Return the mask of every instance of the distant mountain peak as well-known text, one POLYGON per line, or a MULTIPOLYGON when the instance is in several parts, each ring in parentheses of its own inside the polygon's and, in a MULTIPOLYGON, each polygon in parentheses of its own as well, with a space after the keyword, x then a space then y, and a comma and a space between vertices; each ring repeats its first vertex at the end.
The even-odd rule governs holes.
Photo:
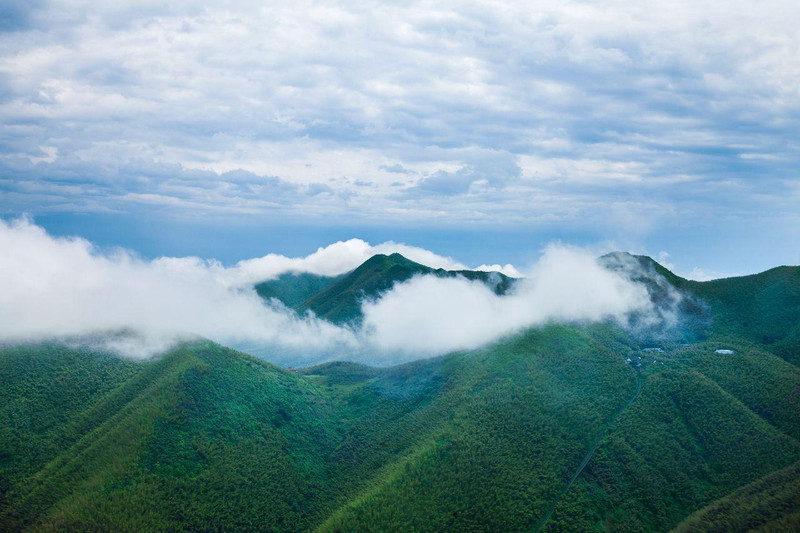
POLYGON ((634 281, 638 281, 651 278, 656 274, 660 275, 672 285, 678 287, 685 287, 687 280, 675 274, 670 270, 649 256, 632 254, 628 252, 620 251, 616 251, 605 254, 598 259, 600 264, 612 271, 623 272, 634 281))
POLYGON ((257 285, 256 289, 263 298, 277 298, 285 304, 299 312, 313 311, 317 316, 336 323, 345 323, 361 320, 361 304, 363 300, 377 297, 390 289, 397 283, 402 283, 418 275, 433 275, 439 277, 460 277, 485 283, 492 290, 497 294, 504 294, 515 281, 499 272, 489 272, 466 270, 451 271, 423 265, 396 252, 389 254, 375 254, 353 270, 340 276, 328 278, 317 276, 289 276, 257 285))
POLYGON ((356 271, 365 267, 380 264, 391 264, 412 265, 427 268, 432 268, 411 260, 399 253, 395 252, 390 254, 375 254, 353 270, 356 271))
POLYGON ((376 264, 397 265, 410 268, 421 269, 435 270, 435 268, 413 260, 397 252, 394 252, 390 254, 378 254, 374 255, 353 271, 376 264))

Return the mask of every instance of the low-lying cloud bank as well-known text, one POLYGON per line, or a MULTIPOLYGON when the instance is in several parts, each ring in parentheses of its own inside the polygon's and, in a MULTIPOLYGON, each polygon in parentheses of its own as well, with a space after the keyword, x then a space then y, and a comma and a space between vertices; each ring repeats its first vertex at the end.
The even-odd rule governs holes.
POLYGON ((648 313, 652 307, 646 288, 600 266, 594 256, 582 250, 560 246, 550 246, 524 279, 519 280, 510 295, 498 296, 484 284, 460 278, 440 279, 430 276, 418 277, 397 286, 374 302, 367 302, 363 305, 365 330, 372 340, 385 350, 408 350, 424 353, 432 353, 473 348, 528 327, 552 321, 596 321, 611 319, 624 323, 631 312, 648 313))
MULTIPOLYGON (((519 330, 550 321, 591 321, 615 319, 623 323, 630 314, 646 315, 652 307, 645 287, 599 265, 592 254, 568 247, 550 246, 509 295, 497 296, 486 285, 460 278, 418 277, 401 284, 374 300, 363 303, 364 321, 360 328, 340 327, 310 315, 300 316, 277 303, 262 301, 252 288, 253 283, 291 271, 331 275, 347 272, 376 253, 399 252, 413 260, 435 267, 462 269, 466 266, 423 249, 390 242, 374 246, 357 239, 333 244, 301 259, 272 254, 227 268, 217 262, 191 258, 161 258, 147 262, 124 250, 101 254, 88 241, 78 238, 56 238, 26 219, 0 223, 0 342, 13 343, 60 339, 95 346, 132 357, 147 357, 163 351, 181 340, 201 336, 232 346, 267 346, 290 351, 296 364, 317 362, 331 358, 354 358, 377 364, 478 347, 519 330)), ((519 275, 512 265, 505 265, 504 272, 519 275)))
POLYGON ((163 258, 146 262, 121 249, 109 255, 98 254, 88 241, 78 238, 54 238, 39 227, 25 220, 18 220, 10 223, 0 222, 0 323, 0 340, 8 342, 31 341, 60 337, 85 337, 112 331, 131 330, 142 334, 125 341, 119 336, 113 336, 108 345, 127 356, 144 357, 181 339, 201 336, 227 343, 241 339, 318 348, 332 343, 351 344, 355 342, 353 333, 320 320, 298 317, 279 306, 265 304, 249 286, 239 286, 231 283, 238 273, 229 271, 217 263, 208 263, 195 258, 163 258))

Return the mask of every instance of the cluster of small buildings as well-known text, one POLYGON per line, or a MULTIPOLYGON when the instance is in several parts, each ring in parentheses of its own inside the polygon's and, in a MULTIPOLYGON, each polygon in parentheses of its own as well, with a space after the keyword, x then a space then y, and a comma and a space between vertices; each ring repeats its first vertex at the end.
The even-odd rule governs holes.
MULTIPOLYGON (((626 363, 637 368, 642 368, 644 364, 651 362, 654 364, 659 364, 664 365, 664 362, 654 358, 652 361, 647 360, 643 360, 642 356, 633 356, 625 359, 626 363)), ((665 353, 665 349, 658 347, 649 347, 647 348, 643 348, 639 351, 650 354, 665 353)), ((715 354, 726 355, 731 355, 736 353, 733 349, 719 348, 715 350, 715 354)), ((681 346, 689 346, 689 344, 685 344, 681 346)))

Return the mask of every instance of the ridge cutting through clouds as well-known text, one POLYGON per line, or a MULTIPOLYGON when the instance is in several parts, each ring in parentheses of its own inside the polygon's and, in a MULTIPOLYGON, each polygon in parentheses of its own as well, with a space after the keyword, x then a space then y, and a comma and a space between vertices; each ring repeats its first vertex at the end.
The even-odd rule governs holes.
POLYGON ((5 3, 0 14, 0 204, 3 213, 83 212, 144 213, 159 209, 179 214, 267 215, 283 220, 529 225, 557 223, 636 233, 665 224, 701 224, 722 216, 733 225, 764 217, 785 225, 797 223, 800 113, 800 5, 792 0, 637 3, 615 1, 471 2, 441 3, 329 2, 101 2, 53 0, 5 3))
POLYGON ((299 316, 275 301, 263 302, 253 290, 252 281, 287 271, 339 273, 364 252, 393 250, 427 258, 449 268, 463 266, 426 250, 392 243, 372 247, 356 239, 318 250, 306 258, 293 259, 272 255, 227 269, 217 263, 191 258, 161 258, 146 262, 121 249, 109 254, 98 253, 88 241, 78 238, 54 238, 26 219, 0 223, 0 284, 0 342, 11 343, 61 340, 94 346, 132 357, 148 357, 161 352, 183 339, 205 337, 227 345, 256 345, 266 347, 265 354, 290 348, 296 355, 294 362, 309 364, 332 358, 358 359, 370 363, 394 362, 478 347, 520 330, 551 321, 592 321, 614 319, 624 324, 628 313, 646 314, 651 305, 645 288, 601 267, 588 252, 561 246, 551 246, 510 295, 501 297, 486 286, 460 278, 450 279, 422 276, 397 285, 376 300, 363 303, 364 324, 363 328, 339 327, 310 315, 299 316))

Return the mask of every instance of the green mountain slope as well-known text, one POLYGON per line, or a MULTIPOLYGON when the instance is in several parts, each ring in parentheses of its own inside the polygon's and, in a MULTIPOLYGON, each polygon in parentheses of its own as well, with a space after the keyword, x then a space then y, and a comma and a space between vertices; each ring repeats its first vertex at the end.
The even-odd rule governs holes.
POLYGON ((690 290, 709 303, 714 312, 715 322, 715 330, 720 336, 725 335, 739 336, 759 344, 795 364, 800 364, 800 267, 791 267, 783 266, 758 274, 749 276, 716 280, 702 283, 692 282, 689 286, 690 290))
POLYGON ((416 275, 429 273, 434 270, 409 260, 399 254, 385 255, 380 254, 372 257, 353 271, 326 289, 315 294, 296 308, 300 311, 312 310, 318 316, 336 323, 344 323, 357 318, 360 313, 360 303, 363 299, 375 296, 390 289, 395 283, 405 281, 416 275))
POLYGON ((279 300, 288 307, 297 308, 314 295, 326 289, 341 279, 344 276, 324 276, 307 273, 285 273, 275 279, 262 282, 255 286, 257 294, 265 299, 274 298, 279 300))
POLYGON ((572 491, 558 505, 551 525, 553 530, 583 527, 582 522, 594 517, 595 527, 616 530, 667 530, 704 502, 712 501, 740 486, 785 465, 800 453, 800 443, 760 418, 712 381, 682 367, 672 369, 656 371, 646 377, 641 396, 622 418, 618 427, 599 450, 572 491))
POLYGON ((690 516, 674 530, 678 533, 743 533, 749 531, 800 531, 800 461, 786 468, 739 489, 690 516))
MULTIPOLYGON (((554 328, 524 336, 493 351, 435 359, 383 370, 347 365, 328 365, 293 374, 211 344, 186 346, 150 363, 122 363, 119 385, 95 392, 65 424, 58 438, 43 431, 28 434, 28 439, 59 443, 48 456, 35 463, 22 460, 27 449, 3 445, 4 455, 12 467, 2 473, 8 489, 2 524, 11 529, 26 527, 66 529, 98 528, 223 529, 254 530, 267 521, 277 530, 307 529, 393 478, 400 471, 439 447, 477 454, 484 462, 467 475, 483 478, 499 469, 508 470, 508 486, 495 495, 498 510, 520 506, 507 491, 526 490, 540 507, 558 486, 541 482, 561 476, 586 440, 619 406, 635 382, 633 374, 613 354, 571 328, 554 328), (603 355, 590 363, 592 374, 566 364, 564 358, 585 358, 595 351, 603 355), (527 442, 527 434, 545 425, 552 434, 527 442), (547 460, 543 463, 513 465, 531 454, 547 460), (591 409, 581 406, 592 391, 597 394, 591 409)), ((92 373, 109 359, 62 349, 73 373, 92 373)), ((474 510, 493 488, 477 485, 461 496, 461 507, 474 510)), ((443 469, 434 490, 449 494, 452 483, 464 482, 459 472, 443 469)), ((527 505, 512 513, 503 512, 508 525, 531 523, 527 505)), ((37 373, 36 389, 57 387, 60 373, 37 373)), ((458 522, 480 520, 480 515, 465 511, 458 522)), ((30 347, 24 357, 35 360, 40 350, 30 347)), ((19 389, 14 395, 24 398, 27 392, 19 389)), ((43 410, 58 413, 56 404, 43 410)), ((9 361, 16 354, 2 354, 9 361)))
POLYGON ((331 516, 319 529, 323 531, 450 530, 523 530, 533 528, 600 431, 613 420, 637 388, 636 372, 622 364, 616 355, 589 336, 571 328, 555 327, 534 331, 486 350, 447 359, 448 389, 430 407, 435 410, 446 409, 443 423, 407 457, 395 463, 362 492, 331 516))
MULTIPOLYGON (((651 294, 672 302, 671 289, 690 290, 693 304, 710 319, 703 337, 689 343, 665 338, 656 351, 637 334, 610 324, 549 326, 528 331, 484 349, 379 369, 343 361, 291 372, 206 341, 184 345, 152 361, 135 361, 57 346, 5 347, 0 353, 0 530, 312 531, 526 531, 644 531, 713 526, 724 529, 720 508, 745 521, 753 512, 773 527, 796 523, 790 467, 800 459, 800 369, 778 351, 779 341, 763 344, 761 332, 739 331, 733 326, 754 304, 728 302, 736 281, 719 286, 685 281, 667 272, 662 280, 652 280, 651 294), (755 494, 763 504, 752 506, 744 495, 755 494), (733 348, 735 354, 717 354, 717 347, 733 348)), ((377 255, 363 268, 327 286, 317 296, 337 287, 319 304, 339 300, 350 304, 326 310, 342 321, 365 294, 382 289, 418 268, 398 258, 377 255)), ((753 298, 769 293, 769 275, 760 287, 742 289, 753 298)), ((305 280, 293 295, 316 290, 318 280, 305 280)), ((791 293, 774 297, 789 308, 797 303, 791 293)), ((653 265, 637 274, 650 277, 664 267, 653 265)))
MULTIPOLYGON (((281 524, 275 529, 294 530, 308 528, 321 508, 317 502, 334 488, 323 486, 324 466, 320 461, 332 439, 330 426, 319 421, 332 419, 325 397, 315 393, 315 384, 256 359, 208 343, 180 348, 153 362, 137 363, 134 373, 109 390, 98 390, 74 416, 65 420, 56 438, 47 433, 28 433, 29 441, 43 440, 53 451, 34 464, 24 459, 28 449, 1 444, 9 466, 3 473, 6 507, 0 518, 1 529, 144 529, 200 529, 257 530, 265 523, 281 524)), ((74 373, 94 374, 98 365, 97 356, 64 350, 74 373)), ((47 390, 63 386, 60 373, 40 373, 35 387, 47 390)), ((22 419, 7 430, 13 435, 28 422, 22 419)), ((32 393, 21 392, 16 395, 25 402, 32 393)), ((30 349, 27 358, 37 359, 37 349, 30 349)), ((15 354, 2 353, 4 360, 15 354)))
POLYGON ((680 311, 681 328, 689 341, 706 338, 710 335, 723 342, 729 337, 744 339, 762 346, 794 364, 800 364, 800 266, 782 266, 754 275, 699 282, 681 278, 647 256, 635 256, 625 253, 613 253, 600 259, 611 269, 625 271, 631 279, 645 283, 658 309, 669 308, 671 289, 675 289, 684 295, 675 308, 680 311))

